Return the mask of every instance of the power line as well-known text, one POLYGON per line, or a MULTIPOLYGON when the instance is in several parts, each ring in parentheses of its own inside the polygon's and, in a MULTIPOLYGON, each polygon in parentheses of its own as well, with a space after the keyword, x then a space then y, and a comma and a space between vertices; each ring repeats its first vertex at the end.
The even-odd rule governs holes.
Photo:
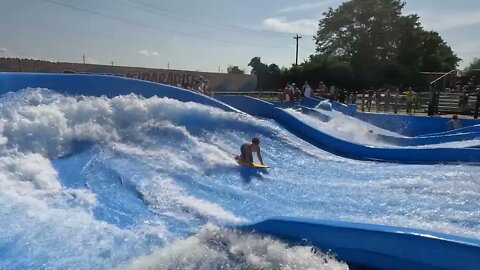
POLYGON ((170 10, 163 8, 153 4, 139 1, 121 2, 110 0, 112 2, 122 5, 133 7, 137 9, 171 18, 189 23, 196 25, 201 25, 213 28, 241 33, 250 34, 257 34, 264 35, 266 34, 278 37, 287 37, 290 33, 283 33, 267 30, 260 30, 250 29, 238 26, 227 24, 222 24, 217 22, 211 21, 206 20, 198 17, 188 16, 188 17, 176 14, 170 10), (143 7, 138 5, 144 5, 149 7, 147 8, 143 7), (133 4, 133 6, 131 2, 136 3, 137 5, 133 4))
POLYGON ((174 31, 161 27, 153 26, 138 22, 106 14, 101 13, 94 11, 85 9, 67 4, 51 0, 43 0, 56 5, 75 10, 94 15, 107 18, 113 20, 120 21, 124 23, 130 24, 141 27, 168 32, 173 34, 185 36, 191 38, 203 39, 206 40, 232 44, 245 46, 256 47, 260 47, 281 49, 292 48, 288 46, 261 45, 261 44, 246 43, 227 40, 209 38, 202 36, 194 34, 174 31))

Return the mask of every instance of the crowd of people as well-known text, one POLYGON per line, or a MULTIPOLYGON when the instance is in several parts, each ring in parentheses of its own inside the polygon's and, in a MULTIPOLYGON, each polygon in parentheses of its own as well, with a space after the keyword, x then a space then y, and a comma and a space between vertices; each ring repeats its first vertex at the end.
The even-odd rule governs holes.
POLYGON ((321 81, 318 88, 312 88, 307 80, 300 88, 295 83, 287 84, 284 89, 280 93, 279 99, 282 101, 299 101, 302 97, 306 97, 317 96, 337 101, 343 103, 356 102, 356 97, 353 92, 348 92, 347 90, 331 86, 330 89, 321 81))
POLYGON ((202 76, 199 76, 199 77, 193 80, 192 83, 189 82, 185 82, 177 86, 191 91, 201 93, 210 96, 214 95, 213 94, 212 90, 209 88, 208 83, 209 81, 202 76))
POLYGON ((318 88, 313 89, 306 80, 302 87, 298 87, 295 83, 287 84, 284 89, 280 93, 279 99, 282 101, 299 101, 303 97, 317 96, 320 97, 346 104, 356 104, 357 102, 358 95, 361 94, 362 102, 370 113, 374 104, 377 112, 383 109, 383 111, 389 113, 392 107, 396 109, 399 104, 401 98, 405 99, 407 113, 411 114, 417 100, 417 94, 411 87, 402 92, 401 93, 399 88, 392 89, 388 88, 371 88, 367 90, 357 91, 347 91, 346 89, 337 87, 333 85, 328 87, 322 82, 319 83, 318 88))
POLYGON ((405 91, 401 92, 400 88, 379 88, 377 89, 371 88, 368 90, 363 92, 362 98, 365 99, 361 104, 365 104, 366 110, 371 111, 373 106, 373 101, 375 104, 376 112, 380 112, 383 108, 383 112, 389 113, 393 108, 394 112, 397 113, 397 109, 402 101, 405 105, 406 113, 411 115, 413 109, 418 107, 418 99, 417 92, 413 91, 412 87, 408 87, 405 91))
POLYGON ((462 112, 466 111, 468 110, 469 100, 470 95, 477 95, 480 91, 480 86, 476 82, 476 77, 472 76, 465 84, 461 78, 460 79, 456 81, 455 86, 450 89, 446 89, 451 92, 455 92, 460 94, 458 100, 458 106, 462 112))

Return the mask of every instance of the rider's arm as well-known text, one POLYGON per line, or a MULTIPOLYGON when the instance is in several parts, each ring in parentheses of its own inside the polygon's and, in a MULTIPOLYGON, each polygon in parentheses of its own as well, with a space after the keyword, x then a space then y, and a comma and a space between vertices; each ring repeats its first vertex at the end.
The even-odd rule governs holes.
POLYGON ((263 161, 260 153, 260 147, 259 147, 257 152, 257 156, 261 164, 263 165, 263 161))

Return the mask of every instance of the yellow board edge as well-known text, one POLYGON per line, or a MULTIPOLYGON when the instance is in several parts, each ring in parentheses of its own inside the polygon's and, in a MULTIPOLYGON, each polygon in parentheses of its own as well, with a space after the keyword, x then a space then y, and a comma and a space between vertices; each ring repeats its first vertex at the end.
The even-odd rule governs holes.
POLYGON ((238 160, 237 156, 235 159, 239 165, 246 166, 254 168, 270 168, 270 167, 266 165, 262 165, 261 163, 257 163, 255 162, 251 163, 238 160))

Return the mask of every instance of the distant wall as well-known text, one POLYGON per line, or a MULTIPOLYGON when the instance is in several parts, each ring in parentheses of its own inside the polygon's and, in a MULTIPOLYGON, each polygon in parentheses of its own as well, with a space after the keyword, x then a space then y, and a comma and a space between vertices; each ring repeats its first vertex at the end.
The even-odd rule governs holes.
POLYGON ((121 77, 103 75, 81 74, 63 74, 41 73, 25 73, 11 72, 13 73, 0 72, 0 95, 9 92, 13 92, 30 87, 48 88, 63 93, 73 95, 102 96, 112 97, 119 95, 125 95, 133 93, 146 97, 150 97, 155 95, 161 97, 167 97, 186 102, 191 101, 223 109, 229 111, 239 111, 208 96, 187 90, 171 86, 139 80, 121 77))
POLYGON ((203 78, 208 80, 208 86, 215 91, 252 91, 256 89, 257 79, 256 75, 214 73, 167 69, 159 69, 135 67, 113 66, 89 64, 53 62, 27 59, 5 58, 0 58, 0 72, 29 72, 52 73, 72 73, 76 74, 80 73, 103 74, 126 77, 155 82, 177 86, 186 83, 192 84, 196 79, 203 78))

